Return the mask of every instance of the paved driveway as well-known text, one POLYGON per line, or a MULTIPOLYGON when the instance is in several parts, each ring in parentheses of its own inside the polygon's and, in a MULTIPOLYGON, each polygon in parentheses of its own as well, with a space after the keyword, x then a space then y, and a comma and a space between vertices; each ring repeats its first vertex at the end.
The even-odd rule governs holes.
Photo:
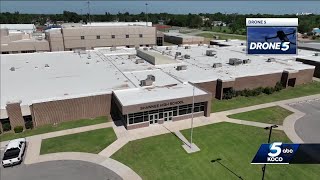
POLYGON ((306 143, 320 143, 320 99, 316 99, 316 100, 307 101, 303 102, 288 104, 292 107, 306 114, 305 116, 296 121, 295 126, 295 130, 299 137, 306 143))
POLYGON ((45 162, 28 165, 22 164, 17 166, 5 168, 1 167, 0 170, 0 179, 3 180, 120 180, 121 178, 116 174, 113 171, 109 170, 102 166, 95 164, 87 162, 81 161, 74 161, 68 160, 66 161, 57 161, 45 162))

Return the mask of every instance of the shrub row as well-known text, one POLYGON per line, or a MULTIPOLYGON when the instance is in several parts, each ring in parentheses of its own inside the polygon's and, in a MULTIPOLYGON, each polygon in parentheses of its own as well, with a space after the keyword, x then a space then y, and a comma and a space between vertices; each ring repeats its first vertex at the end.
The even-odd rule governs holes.
POLYGON ((245 89, 240 91, 236 91, 232 88, 228 91, 223 94, 223 99, 232 99, 233 97, 242 96, 248 97, 253 96, 257 96, 263 93, 269 95, 275 92, 280 91, 284 88, 280 82, 277 82, 275 86, 276 87, 268 87, 262 88, 264 87, 260 87, 253 89, 245 89))

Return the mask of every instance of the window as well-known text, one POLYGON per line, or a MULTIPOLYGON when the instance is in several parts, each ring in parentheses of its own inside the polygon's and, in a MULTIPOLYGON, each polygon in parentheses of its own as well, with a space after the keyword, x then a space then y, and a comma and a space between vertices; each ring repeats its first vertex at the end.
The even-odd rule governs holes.
POLYGON ((3 54, 9 54, 9 52, 8 51, 4 51, 4 52, 1 53, 3 54))
POLYGON ((111 35, 111 38, 114 39, 115 37, 115 35, 111 35))
POLYGON ((100 35, 99 35, 95 37, 97 38, 95 39, 100 39, 100 35))
POLYGON ((129 38, 129 35, 126 35, 126 38, 129 38))
POLYGON ((83 36, 81 36, 81 40, 84 40, 86 38, 83 36))
POLYGON ((143 34, 139 34, 139 37, 142 38, 143 36, 143 34))

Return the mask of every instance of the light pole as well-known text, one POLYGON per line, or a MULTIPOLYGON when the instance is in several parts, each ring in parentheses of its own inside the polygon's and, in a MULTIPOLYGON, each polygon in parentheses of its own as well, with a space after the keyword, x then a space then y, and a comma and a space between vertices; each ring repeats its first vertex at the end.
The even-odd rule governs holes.
POLYGON ((195 86, 193 86, 193 94, 192 103, 192 107, 191 122, 191 128, 190 143, 190 149, 192 149, 192 145, 193 135, 193 124, 194 110, 194 100, 195 90, 195 86))
MULTIPOLYGON (((273 126, 269 126, 264 128, 265 130, 269 130, 268 145, 270 142, 272 130, 273 128, 277 128, 279 126, 275 125, 271 125, 273 126)), ((262 180, 264 180, 265 172, 266 168, 266 164, 264 164, 264 166, 262 168, 263 175, 262 176, 262 180)))
POLYGON ((146 26, 148 26, 148 9, 147 6, 148 8, 148 3, 145 3, 146 7, 146 26))

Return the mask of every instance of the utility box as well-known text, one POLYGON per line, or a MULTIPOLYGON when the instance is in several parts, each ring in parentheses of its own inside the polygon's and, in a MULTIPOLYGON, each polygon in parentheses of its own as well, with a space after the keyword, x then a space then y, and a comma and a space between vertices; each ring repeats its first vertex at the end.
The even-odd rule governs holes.
POLYGON ((184 56, 185 59, 190 59, 190 55, 186 54, 184 56))
POLYGON ((245 64, 251 63, 251 60, 249 59, 244 59, 242 63, 245 64))
POLYGON ((215 68, 222 67, 222 63, 214 63, 212 67, 215 68))
POLYGON ((155 81, 155 76, 153 75, 147 75, 147 80, 150 80, 155 81))
POLYGON ((275 62, 275 58, 268 58, 267 62, 275 62))
POLYGON ((215 56, 216 55, 216 51, 214 50, 206 50, 206 55, 209 56, 215 56))
POLYGON ((143 86, 141 87, 146 86, 150 86, 154 83, 153 82, 152 80, 141 80, 140 82, 140 86, 143 86))
POLYGON ((179 65, 181 66, 177 66, 176 70, 179 71, 188 69, 187 68, 187 66, 185 65, 179 65))
POLYGON ((229 64, 232 65, 237 65, 242 64, 242 60, 238 58, 230 58, 229 60, 229 64))
POLYGON ((144 63, 144 60, 142 59, 138 59, 134 62, 137 64, 144 63))
POLYGON ((136 57, 136 55, 134 54, 130 54, 132 55, 128 55, 128 59, 135 59, 136 57))

